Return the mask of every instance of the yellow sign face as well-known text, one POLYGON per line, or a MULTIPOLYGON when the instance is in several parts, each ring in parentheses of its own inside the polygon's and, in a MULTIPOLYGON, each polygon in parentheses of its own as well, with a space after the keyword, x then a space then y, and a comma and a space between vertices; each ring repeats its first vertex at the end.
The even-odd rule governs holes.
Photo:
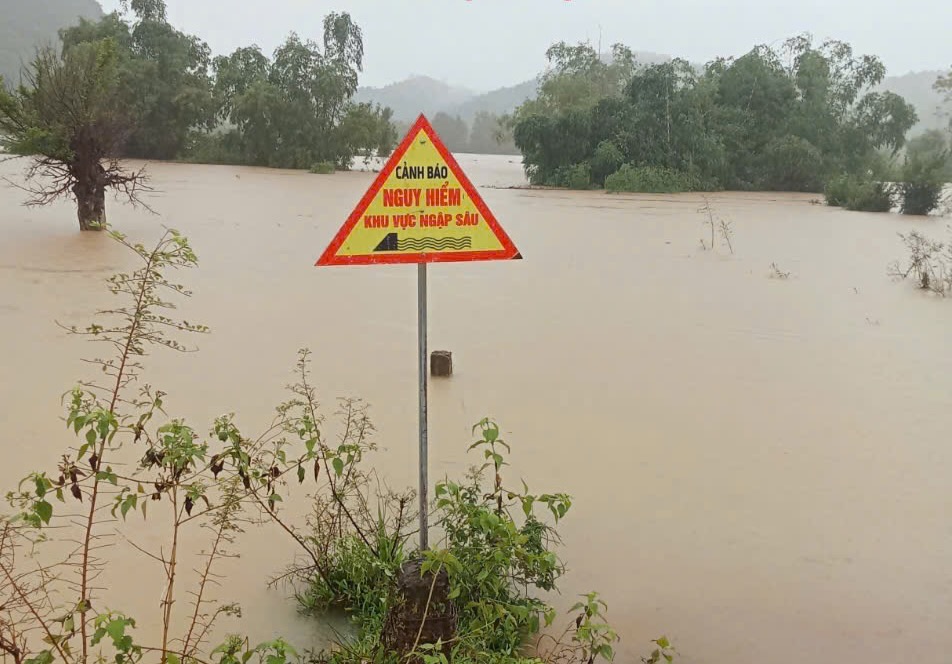
POLYGON ((342 265, 519 259, 520 254, 425 117, 420 116, 316 265, 342 265))

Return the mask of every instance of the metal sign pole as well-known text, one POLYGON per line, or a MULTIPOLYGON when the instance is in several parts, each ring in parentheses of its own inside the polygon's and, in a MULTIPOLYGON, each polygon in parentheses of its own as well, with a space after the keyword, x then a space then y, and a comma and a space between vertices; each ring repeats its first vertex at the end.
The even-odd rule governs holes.
POLYGON ((427 364, 427 267, 426 263, 418 263, 418 332, 419 354, 419 456, 420 551, 426 550, 428 546, 428 443, 427 439, 428 429, 427 396, 428 379, 427 364))

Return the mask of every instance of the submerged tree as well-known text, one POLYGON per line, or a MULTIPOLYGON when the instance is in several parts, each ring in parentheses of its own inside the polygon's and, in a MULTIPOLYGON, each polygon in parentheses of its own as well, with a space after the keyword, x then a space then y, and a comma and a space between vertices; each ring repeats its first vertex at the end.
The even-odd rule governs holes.
POLYGON ((217 144, 216 154, 224 154, 227 161, 272 167, 307 168, 319 162, 330 162, 346 169, 354 156, 375 151, 388 152, 394 141, 389 110, 352 101, 363 64, 363 39, 360 27, 345 13, 331 13, 324 20, 323 47, 292 32, 270 59, 256 46, 241 48, 228 56, 219 56, 212 61, 215 75, 214 95, 219 121, 231 124, 229 130, 213 137, 210 143, 217 144))
POLYGON ((542 76, 537 98, 516 110, 513 133, 532 182, 565 186, 576 179, 565 174, 591 173, 577 180, 585 186, 600 185, 612 170, 628 164, 627 174, 637 171, 646 177, 628 178, 631 182, 651 183, 656 173, 669 173, 675 181, 695 187, 769 190, 820 191, 828 178, 842 173, 866 175, 883 153, 894 158, 917 119, 914 108, 895 93, 873 91, 885 74, 885 68, 876 56, 856 56, 848 44, 831 40, 815 46, 809 34, 790 39, 780 49, 760 45, 739 58, 716 59, 701 69, 680 59, 648 67, 634 67, 629 49, 616 47, 611 66, 602 61, 591 48, 556 45, 549 51, 551 70, 542 76))
POLYGON ((0 144, 13 154, 28 156, 33 160, 27 170, 27 191, 32 195, 26 205, 46 205, 61 197, 73 197, 76 201, 80 230, 101 230, 106 223, 105 194, 108 188, 125 195, 133 203, 138 202, 138 195, 145 183, 144 173, 125 170, 118 158, 132 128, 132 122, 119 96, 116 44, 111 40, 106 40, 78 45, 60 56, 52 49, 40 50, 31 66, 25 73, 24 83, 13 93, 0 89, 0 144))

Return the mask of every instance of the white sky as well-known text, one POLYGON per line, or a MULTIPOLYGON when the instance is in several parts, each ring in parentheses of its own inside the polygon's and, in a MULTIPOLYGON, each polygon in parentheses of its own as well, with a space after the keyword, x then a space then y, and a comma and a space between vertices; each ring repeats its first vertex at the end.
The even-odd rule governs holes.
MULTIPOLYGON (((835 38, 851 43, 857 52, 880 55, 892 76, 915 70, 948 68, 952 63, 952 0, 759 0, 371 0, 167 0, 171 23, 206 40, 217 55, 254 42, 269 54, 291 30, 319 41, 323 16, 332 11, 349 11, 365 32, 365 71, 360 84, 379 86, 414 75, 426 75, 457 85, 483 91, 529 79, 542 70, 545 49, 554 41, 598 40, 600 29, 604 46, 620 40, 636 50, 670 54, 702 63, 718 55, 739 55, 758 43, 774 43, 806 30, 818 39, 835 38)), ((107 12, 117 8, 119 0, 100 0, 107 12)))

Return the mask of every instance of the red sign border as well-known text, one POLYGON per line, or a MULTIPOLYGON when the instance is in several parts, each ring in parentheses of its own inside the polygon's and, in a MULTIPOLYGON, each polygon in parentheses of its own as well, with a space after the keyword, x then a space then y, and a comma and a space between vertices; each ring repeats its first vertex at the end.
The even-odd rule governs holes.
POLYGON ((522 259, 521 254, 498 222, 452 154, 446 147, 425 116, 421 114, 390 158, 380 173, 331 242, 315 265, 322 266, 457 262, 491 260, 513 260, 522 259), (340 256, 337 252, 400 162, 421 130, 424 131, 461 184, 463 189, 473 202, 502 245, 503 249, 491 251, 473 251, 444 253, 436 252, 422 252, 410 254, 395 254, 340 256))

